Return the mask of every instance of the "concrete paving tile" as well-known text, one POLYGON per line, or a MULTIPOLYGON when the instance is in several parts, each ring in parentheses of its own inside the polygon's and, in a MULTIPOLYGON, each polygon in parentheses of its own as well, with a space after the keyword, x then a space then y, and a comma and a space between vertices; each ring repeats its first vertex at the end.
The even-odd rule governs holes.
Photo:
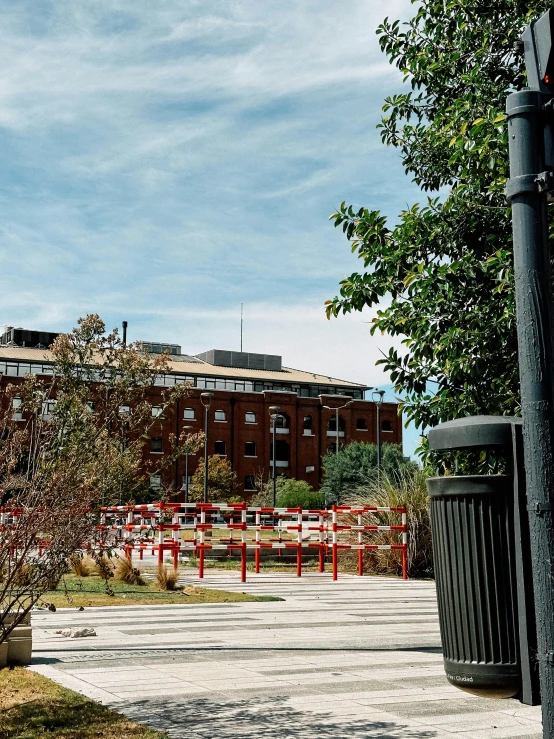
POLYGON ((327 574, 308 573, 300 579, 283 572, 248 577, 247 585, 240 583, 235 572, 211 572, 202 584, 191 569, 184 575, 187 582, 242 592, 269 593, 286 599, 280 602, 163 606, 40 613, 34 653, 59 681, 72 681, 85 694, 103 690, 103 698, 132 718, 169 732, 172 739, 263 739, 461 739, 485 739, 508 739, 539 738, 540 710, 467 696, 447 684, 443 671, 433 583, 341 575, 334 584, 327 574), (52 639, 48 632, 63 625, 95 625, 99 636, 90 642, 77 645, 52 639), (122 639, 141 644, 122 647, 122 639), (519 726, 514 712, 521 710, 519 726))

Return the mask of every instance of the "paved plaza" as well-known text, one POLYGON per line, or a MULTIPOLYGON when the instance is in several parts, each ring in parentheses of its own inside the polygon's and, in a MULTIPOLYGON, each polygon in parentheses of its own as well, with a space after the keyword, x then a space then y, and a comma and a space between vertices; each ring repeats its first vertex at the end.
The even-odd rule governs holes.
POLYGON ((209 572, 203 583, 192 573, 181 578, 188 583, 233 591, 280 596, 284 601, 87 609, 82 613, 73 609, 33 613, 35 647, 33 668, 56 681, 112 707, 131 718, 167 732, 172 737, 192 739, 244 738, 361 739, 452 739, 541 738, 540 708, 473 697, 449 685, 443 673, 434 583, 341 575, 336 583, 326 574, 309 573, 299 579, 288 573, 249 575, 247 584, 240 583, 238 572, 209 572), (98 636, 69 640, 54 633, 59 628, 94 626, 98 636))

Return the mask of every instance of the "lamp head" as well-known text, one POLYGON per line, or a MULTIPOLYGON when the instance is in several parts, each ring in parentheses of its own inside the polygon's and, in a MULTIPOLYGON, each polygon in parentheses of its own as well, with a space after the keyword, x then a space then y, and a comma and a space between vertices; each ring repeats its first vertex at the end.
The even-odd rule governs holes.
POLYGON ((209 392, 205 392, 200 394, 200 399, 202 403, 202 404, 205 408, 209 408, 211 404, 211 400, 214 394, 215 393, 209 392))
POLYGON ((270 406, 269 408, 269 412, 270 416, 273 416, 279 413, 280 407, 278 406, 270 406))
POLYGON ((383 398, 385 394, 385 391, 376 389, 372 392, 372 399, 374 402, 379 404, 383 402, 383 398))

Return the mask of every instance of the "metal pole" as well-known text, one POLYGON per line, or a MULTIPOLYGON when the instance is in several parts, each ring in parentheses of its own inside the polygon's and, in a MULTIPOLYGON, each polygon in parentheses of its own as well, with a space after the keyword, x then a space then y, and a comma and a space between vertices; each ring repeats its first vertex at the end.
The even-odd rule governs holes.
POLYGON ((276 491, 276 418, 274 415, 273 420, 273 425, 272 430, 273 434, 272 445, 273 466, 272 475, 273 497, 273 507, 276 507, 276 502, 277 498, 276 491))
POLYGON ((205 442, 204 465, 204 486, 203 497, 204 503, 208 503, 208 474, 209 470, 208 449, 209 416, 209 405, 205 407, 205 442))
POLYGON ((337 406, 336 413, 336 453, 338 456, 339 450, 339 410, 337 406))
POLYGON ((532 569, 537 621, 538 656, 542 704, 543 736, 547 739, 554 739, 554 594, 552 566, 554 559, 554 529, 553 522, 554 500, 554 389, 552 372, 554 361, 552 341, 553 313, 547 221, 546 195, 540 188, 543 169, 543 97, 539 92, 527 89, 510 94, 507 101, 510 165, 510 177, 506 193, 512 207, 515 288, 522 414, 523 418, 524 454, 530 529, 532 569))
POLYGON ((188 460, 188 451, 186 451, 185 473, 185 504, 189 503, 188 502, 189 486, 188 460))
POLYGON ((380 408, 380 401, 377 404, 377 467, 380 471, 382 462, 381 455, 381 431, 380 408))

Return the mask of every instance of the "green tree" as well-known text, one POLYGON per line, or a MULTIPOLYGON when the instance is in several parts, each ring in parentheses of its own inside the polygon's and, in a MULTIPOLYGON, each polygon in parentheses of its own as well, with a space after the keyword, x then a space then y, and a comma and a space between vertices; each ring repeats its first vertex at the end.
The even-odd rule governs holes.
MULTIPOLYGON (((346 496, 351 494, 371 479, 377 467, 377 447, 373 444, 358 442, 352 442, 337 452, 329 451, 322 459, 324 479, 321 489, 328 503, 341 502, 346 496)), ((384 443, 382 447, 382 468, 384 472, 391 476, 400 471, 417 469, 417 465, 411 460, 403 455, 400 445, 384 443)))
POLYGON ((384 143, 397 149, 406 171, 424 192, 439 193, 403 211, 391 228, 380 211, 343 205, 331 217, 335 226, 342 228, 365 270, 341 281, 340 295, 327 302, 327 317, 378 306, 386 295, 391 304, 378 308, 371 331, 403 337, 404 352, 392 348, 380 362, 404 397, 401 406, 407 420, 424 429, 457 416, 483 413, 511 414, 520 412, 510 214, 502 194, 508 174, 507 139, 504 112, 506 93, 525 84, 523 61, 513 47, 526 23, 552 6, 549 1, 489 0, 422 0, 413 18, 404 24, 386 19, 377 31, 383 51, 402 72, 411 89, 386 98, 380 130, 384 143))
MULTIPOLYGON (((319 491, 314 491, 311 485, 305 481, 280 476, 276 478, 277 507, 300 507, 304 509, 317 509, 323 507, 325 502, 324 494, 319 491)), ((273 502, 273 484, 271 479, 264 484, 262 488, 251 500, 250 505, 255 506, 272 506, 273 502)))
MULTIPOLYGON (((228 502, 230 498, 234 497, 236 488, 236 474, 233 470, 229 461, 225 458, 216 455, 208 456, 208 498, 209 502, 228 502)), ((204 491, 204 465, 202 462, 196 470, 192 477, 192 482, 189 492, 189 497, 192 502, 199 502, 203 501, 204 491)))
MULTIPOLYGON (((150 469, 143 462, 143 445, 157 422, 152 416, 151 396, 158 378, 170 370, 166 355, 149 356, 138 344, 123 344, 116 331, 108 334, 103 323, 96 314, 83 318, 71 333, 58 335, 51 348, 53 376, 27 375, 22 382, 9 383, 0 391, 0 504, 10 516, 4 521, 0 546, 0 644, 32 607, 68 571, 70 558, 87 546, 96 555, 111 546, 109 530, 98 528, 98 507, 132 499, 143 489, 150 469), (14 620, 5 617, 12 612, 18 613, 14 620)), ((187 397, 188 387, 182 384, 161 390, 158 402, 163 412, 169 413, 179 398, 187 397)), ((165 458, 156 469, 160 473, 193 442, 182 434, 179 438, 171 437, 165 458)), ((193 435, 195 445, 201 442, 200 435, 193 435)))

